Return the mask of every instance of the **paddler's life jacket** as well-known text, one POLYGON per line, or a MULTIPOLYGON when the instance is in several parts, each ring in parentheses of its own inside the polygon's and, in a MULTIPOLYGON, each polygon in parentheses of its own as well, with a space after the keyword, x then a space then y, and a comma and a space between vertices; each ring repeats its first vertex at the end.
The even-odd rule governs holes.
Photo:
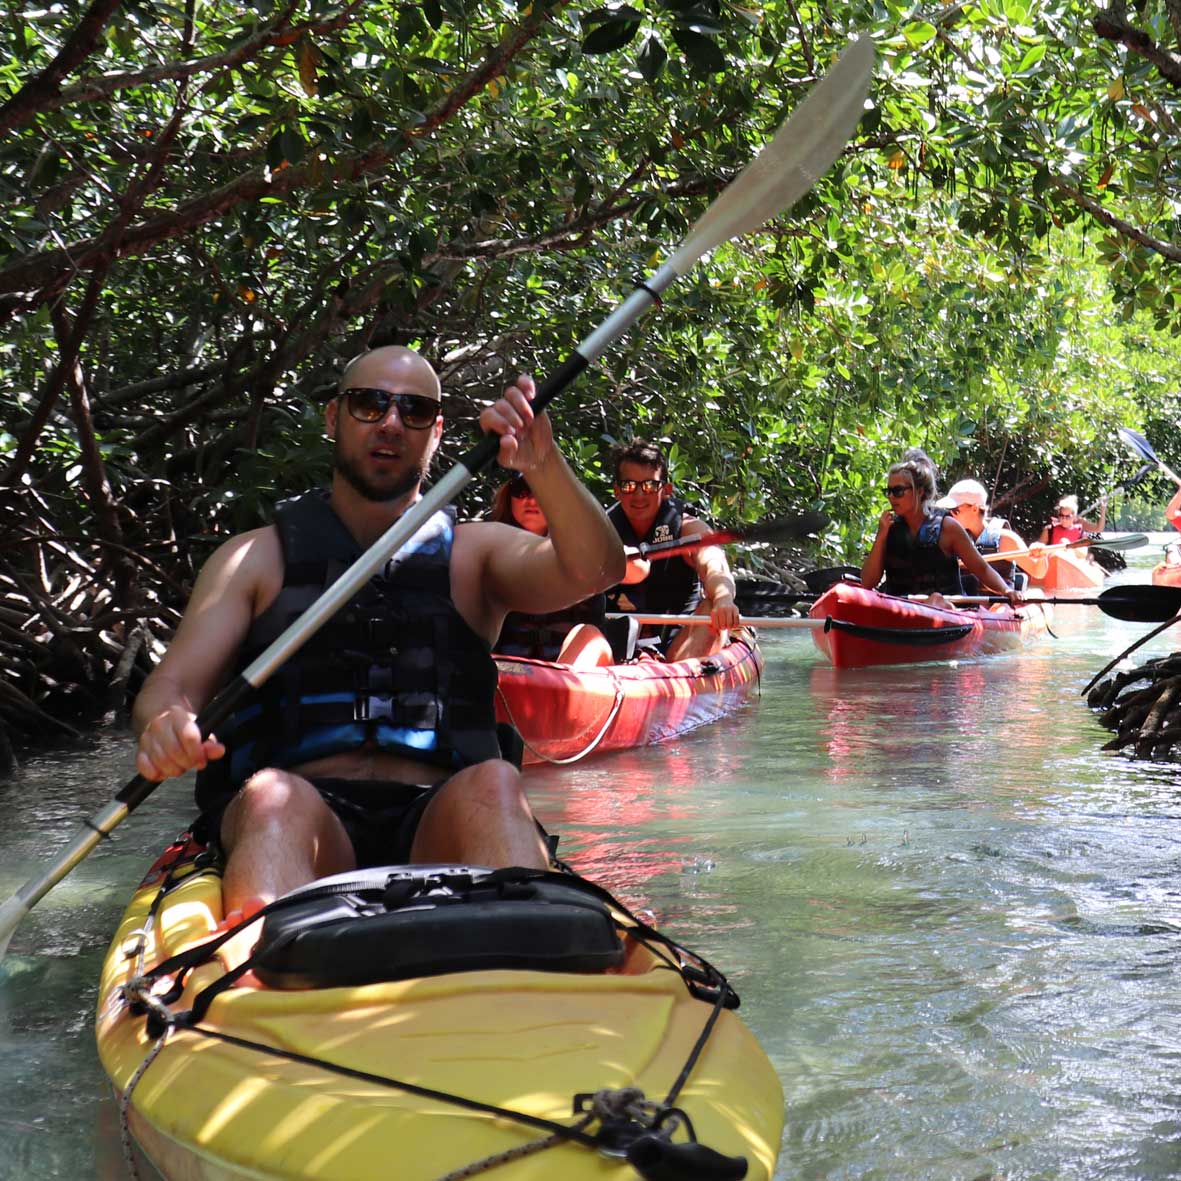
MULTIPOLYGON (((434 514, 389 564, 295 653, 217 733, 228 751, 197 777, 197 804, 204 811, 223 802, 252 774, 265 767, 289 767, 372 743, 379 749, 453 771, 500 755, 493 704, 497 674, 488 642, 471 629, 450 598, 450 561, 456 513, 449 507, 434 514)), ((275 519, 284 559, 284 581, 277 598, 253 623, 240 652, 236 672, 242 672, 363 552, 329 503, 327 491, 315 491, 279 504, 275 519)))
POLYGON ((938 514, 925 518, 917 533, 912 535, 905 520, 900 517, 895 520, 887 534, 884 562, 886 581, 883 588, 886 594, 899 595, 940 593, 946 595, 958 595, 963 593, 957 558, 942 551, 938 545, 946 515, 938 514))
MULTIPOLYGON (((983 555, 999 554, 1001 534, 1005 522, 999 518, 993 518, 986 522, 981 535, 975 539, 976 548, 983 555)), ((988 563, 993 570, 1010 585, 1016 585, 1015 580, 1017 569, 1016 563, 1011 560, 988 563)), ((974 590, 966 593, 976 593, 974 590)))
POLYGON ((1051 545, 1075 542, 1082 540, 1084 535, 1084 527, 1077 523, 1069 527, 1053 524, 1049 527, 1048 540, 1046 544, 1051 545))
MULTIPOLYGON (((701 601, 703 590, 695 569, 686 562, 683 554, 671 557, 652 559, 649 576, 638 584, 618 584, 607 592, 607 601, 613 610, 620 610, 619 601, 622 595, 632 604, 636 613, 667 614, 688 614, 693 612, 701 601)), ((644 537, 638 537, 632 528, 621 506, 617 502, 607 513, 625 546, 661 543, 681 539, 685 504, 679 498, 671 497, 662 503, 654 522, 644 537)), ((660 628, 643 628, 640 636, 659 634, 660 628)))
POLYGON ((598 594, 561 610, 545 614, 528 614, 511 612, 506 616, 494 650, 499 655, 555 661, 569 632, 578 624, 590 624, 602 630, 605 623, 606 595, 598 594))

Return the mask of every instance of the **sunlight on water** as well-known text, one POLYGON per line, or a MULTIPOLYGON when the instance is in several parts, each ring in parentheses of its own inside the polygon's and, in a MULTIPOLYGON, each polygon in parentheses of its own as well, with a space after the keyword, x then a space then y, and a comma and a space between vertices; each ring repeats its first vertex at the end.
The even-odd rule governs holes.
MULTIPOLYGON (((1175 766, 1136 764, 1098 752, 1106 738, 1078 697, 1089 677, 1148 627, 1111 621, 1090 607, 1061 607, 1055 633, 1021 655, 960 664, 835 672, 820 662, 807 635, 769 632, 763 697, 727 720, 667 746, 531 773, 531 793, 542 821, 563 835, 562 854, 726 970, 744 998, 742 1012, 778 1066, 788 1101, 779 1177, 786 1179, 1162 1179, 1181 1175, 1181 1026, 1176 982, 1181 931, 1181 810, 1175 766)), ((0 972, 0 1178, 121 1177, 117 1119, 92 1047, 91 1014, 99 962, 126 897, 154 854, 188 819, 188 789, 165 787, 26 919, 0 972)), ((37 760, 0 789, 0 890, 12 890, 70 838, 81 815, 102 805, 130 772, 130 746, 116 735, 82 752, 37 760)), ((1136 654, 1136 661, 1171 650, 1168 632, 1136 654)), ((1126 577, 1146 581, 1143 564, 1126 577)))

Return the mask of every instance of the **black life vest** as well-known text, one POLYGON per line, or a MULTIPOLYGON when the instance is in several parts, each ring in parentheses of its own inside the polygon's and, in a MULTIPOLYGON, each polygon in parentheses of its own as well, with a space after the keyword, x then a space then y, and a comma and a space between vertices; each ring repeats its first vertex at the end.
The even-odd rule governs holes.
MULTIPOLYGON (((686 562, 683 554, 671 557, 652 559, 649 576, 642 582, 634 584, 620 584, 607 591, 608 602, 617 610, 620 596, 625 595, 638 613, 671 614, 692 613, 701 601, 703 590, 695 569, 686 562)), ((683 501, 673 497, 664 501, 652 525, 644 537, 637 537, 620 504, 613 505, 607 513, 625 546, 661 543, 681 539, 685 506, 683 501)))
POLYGON ((606 595, 597 594, 561 610, 544 614, 528 614, 511 612, 506 616, 494 650, 500 655, 555 661, 569 632, 578 624, 589 624, 602 629, 605 622, 606 595))
MULTIPOLYGON (((226 755, 197 777, 197 804, 204 811, 223 802, 252 774, 265 767, 290 767, 371 743, 380 749, 453 771, 500 755, 493 704, 497 674, 487 641, 473 631, 454 606, 450 594, 450 561, 456 513, 449 507, 433 515, 390 563, 293 655, 217 733, 227 747, 226 755)), ((244 670, 363 552, 329 503, 327 492, 318 490, 279 504, 275 519, 284 558, 284 582, 276 600, 254 621, 239 654, 237 672, 244 670)))
POLYGON ((884 564, 886 579, 884 589, 887 594, 899 595, 941 593, 947 595, 963 594, 957 557, 942 552, 939 543, 945 515, 938 514, 926 517, 916 534, 912 534, 905 520, 900 517, 895 520, 887 534, 884 564))

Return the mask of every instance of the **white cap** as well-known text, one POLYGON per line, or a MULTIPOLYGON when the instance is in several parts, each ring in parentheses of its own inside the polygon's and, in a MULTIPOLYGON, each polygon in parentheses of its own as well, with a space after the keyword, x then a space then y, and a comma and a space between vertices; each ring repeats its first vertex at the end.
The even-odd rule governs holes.
POLYGON ((956 482, 949 490, 947 496, 938 502, 940 507, 957 507, 964 504, 971 504, 983 509, 987 507, 988 499, 987 490, 977 481, 970 478, 956 482))

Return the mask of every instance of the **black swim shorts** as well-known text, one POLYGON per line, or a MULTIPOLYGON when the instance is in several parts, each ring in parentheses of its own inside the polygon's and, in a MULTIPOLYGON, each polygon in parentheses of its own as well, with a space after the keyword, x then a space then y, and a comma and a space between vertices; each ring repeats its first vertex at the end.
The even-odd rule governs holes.
MULTIPOLYGON (((397 781, 307 777, 341 822, 354 848, 358 867, 408 864, 415 836, 426 808, 442 786, 442 782, 431 785, 404 784, 397 781)), ((220 828, 225 809, 234 797, 230 797, 219 809, 201 814, 194 826, 194 835, 212 848, 220 848, 220 828)))

